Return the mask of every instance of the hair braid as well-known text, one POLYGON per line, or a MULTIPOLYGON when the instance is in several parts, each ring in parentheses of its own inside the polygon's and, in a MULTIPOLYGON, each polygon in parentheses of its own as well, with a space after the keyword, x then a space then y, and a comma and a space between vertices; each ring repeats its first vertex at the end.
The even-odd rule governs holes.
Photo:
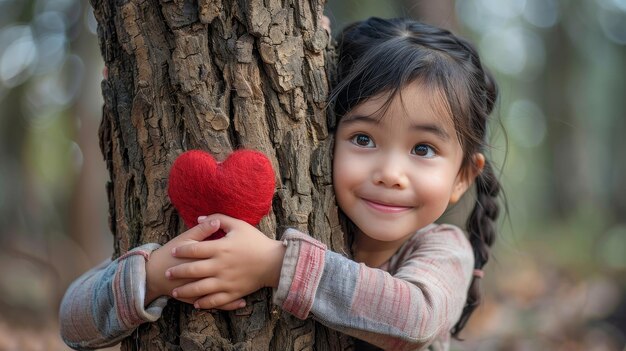
MULTIPOLYGON (((467 221, 467 229, 469 233, 469 239, 474 251, 475 261, 474 269, 481 269, 485 265, 489 258, 489 249, 494 242, 496 236, 495 223, 499 214, 499 207, 497 199, 500 192, 500 184, 493 171, 491 164, 486 160, 483 170, 478 176, 476 180, 476 193, 477 201, 467 221)), ((468 293, 466 304, 459 320, 452 330, 452 335, 456 337, 464 327, 473 311, 481 303, 480 281, 480 277, 473 277, 468 293)))

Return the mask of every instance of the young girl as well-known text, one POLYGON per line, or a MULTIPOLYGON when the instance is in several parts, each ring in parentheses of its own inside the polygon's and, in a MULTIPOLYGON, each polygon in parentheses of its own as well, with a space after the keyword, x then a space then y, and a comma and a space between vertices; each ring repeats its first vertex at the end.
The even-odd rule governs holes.
POLYGON ((72 347, 98 347, 117 342, 143 322, 157 320, 169 296, 193 303, 198 308, 236 309, 246 304, 241 298, 263 287, 274 287, 274 304, 301 319, 311 317, 328 326, 357 338, 357 350, 369 348, 368 343, 387 350, 448 349, 450 337, 459 333, 480 300, 478 285, 495 234, 494 223, 498 213, 499 184, 484 153, 488 117, 498 94, 495 85, 470 44, 446 31, 411 20, 371 18, 348 27, 339 36, 338 83, 330 97, 338 120, 335 132, 333 180, 337 201, 343 216, 352 259, 333 252, 307 234, 287 229, 280 241, 272 240, 245 222, 219 214, 199 218, 200 224, 155 251, 157 244, 147 244, 85 274, 69 288, 61 307, 62 337, 72 347), (477 201, 467 223, 469 240, 458 227, 433 223, 475 183, 477 201), (202 241, 221 227, 228 235, 217 241, 202 241), (113 293, 98 293, 101 288, 113 293))

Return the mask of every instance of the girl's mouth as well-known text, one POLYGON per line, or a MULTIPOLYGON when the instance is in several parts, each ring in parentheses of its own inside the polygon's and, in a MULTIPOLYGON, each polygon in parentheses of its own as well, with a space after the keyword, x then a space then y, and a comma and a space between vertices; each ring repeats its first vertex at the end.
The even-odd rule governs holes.
POLYGON ((411 206, 401 206, 381 203, 370 200, 363 198, 361 199, 370 207, 378 211, 386 213, 399 213, 405 211, 406 211, 412 208, 411 206))

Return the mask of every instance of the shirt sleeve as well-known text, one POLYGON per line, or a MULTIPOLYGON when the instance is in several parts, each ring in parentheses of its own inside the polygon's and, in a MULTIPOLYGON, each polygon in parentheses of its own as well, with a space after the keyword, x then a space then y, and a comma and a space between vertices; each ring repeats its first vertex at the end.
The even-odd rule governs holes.
POLYGON ((448 339, 450 331, 460 316, 465 303, 473 269, 473 251, 463 232, 454 226, 436 225, 430 230, 416 233, 394 256, 391 263, 396 266, 394 276, 381 269, 371 268, 326 249, 325 245, 307 235, 291 229, 284 234, 283 240, 287 248, 279 284, 274 295, 274 303, 302 320, 310 316, 331 328, 360 339, 384 349, 403 350, 418 350, 441 338, 448 339))
POLYGON ((146 261, 152 251, 161 246, 157 244, 146 244, 130 251, 113 261, 107 260, 84 274, 72 283, 67 290, 61 303, 59 317, 62 340, 73 349, 95 349, 114 345, 133 332, 140 324, 157 320, 161 315, 163 309, 168 301, 168 297, 160 297, 144 309, 144 299, 146 291, 146 261))

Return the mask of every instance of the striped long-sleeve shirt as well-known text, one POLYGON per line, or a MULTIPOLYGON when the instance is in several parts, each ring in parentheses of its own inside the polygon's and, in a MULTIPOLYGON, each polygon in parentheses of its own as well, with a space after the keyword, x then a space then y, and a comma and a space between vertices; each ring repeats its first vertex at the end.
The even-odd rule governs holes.
MULTIPOLYGON (((471 246, 461 230, 451 225, 431 225, 415 233, 381 268, 371 268, 326 249, 325 245, 309 236, 291 229, 286 231, 282 239, 287 247, 278 288, 274 292, 274 303, 300 319, 311 317, 332 328, 387 350, 448 350, 451 329, 459 317, 463 308, 473 269, 473 255, 471 246)), ((144 309, 145 281, 145 260, 158 245, 148 244, 129 252, 116 260, 105 263, 86 273, 70 286, 62 302, 60 317, 62 338, 69 346, 75 348, 98 348, 117 343, 141 324, 158 319, 168 299, 161 297, 144 309)))

